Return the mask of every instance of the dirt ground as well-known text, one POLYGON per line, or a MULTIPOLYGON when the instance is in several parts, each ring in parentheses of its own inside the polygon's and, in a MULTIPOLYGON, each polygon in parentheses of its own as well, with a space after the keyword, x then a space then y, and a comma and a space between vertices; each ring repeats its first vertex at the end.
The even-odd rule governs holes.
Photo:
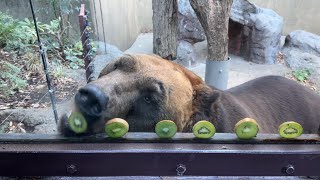
MULTIPOLYGON (((28 71, 27 66, 28 66, 27 61, 24 56, 17 55, 16 53, 11 53, 0 49, 0 58, 2 63, 7 62, 12 64, 19 68, 20 70, 19 76, 26 81, 26 87, 22 89, 14 89, 12 94, 4 95, 6 94, 0 94, 0 132, 10 133, 21 132, 33 132, 36 126, 45 123, 41 121, 33 123, 30 119, 29 116, 38 120, 45 111, 47 115, 46 109, 51 106, 51 101, 48 90, 45 74, 42 69, 42 64, 36 64, 40 66, 39 71, 28 71), (1 121, 5 119, 5 122, 1 121)), ((52 80, 52 86, 55 91, 56 103, 62 104, 69 100, 74 95, 78 88, 78 84, 79 76, 84 73, 84 70, 70 70, 64 67, 62 76, 57 76, 50 73, 52 80)), ((52 69, 49 65, 49 71, 52 72, 52 69)), ((52 119, 53 116, 49 116, 48 118, 52 119)))

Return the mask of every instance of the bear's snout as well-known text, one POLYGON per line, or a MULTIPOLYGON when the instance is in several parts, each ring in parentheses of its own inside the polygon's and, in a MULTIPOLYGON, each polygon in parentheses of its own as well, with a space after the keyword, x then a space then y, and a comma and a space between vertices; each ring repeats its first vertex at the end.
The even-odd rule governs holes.
POLYGON ((102 89, 101 89, 97 86, 93 84, 89 84, 85 86, 79 89, 79 90, 76 94, 75 99, 75 103, 76 105, 83 114, 91 119, 99 119, 102 115, 103 113, 106 109, 109 99, 103 91, 102 89))

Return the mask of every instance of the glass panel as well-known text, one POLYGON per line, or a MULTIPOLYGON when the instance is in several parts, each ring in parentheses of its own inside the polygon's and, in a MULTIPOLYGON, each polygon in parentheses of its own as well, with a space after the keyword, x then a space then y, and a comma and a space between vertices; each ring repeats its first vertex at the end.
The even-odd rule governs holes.
POLYGON ((317 22, 319 2, 314 0, 284 0, 280 2, 272 0, 234 0, 232 5, 230 0, 206 5, 192 1, 182 0, 176 1, 126 0, 90 0, 81 5, 81 1, 49 1, 32 0, 43 50, 41 58, 29 1, 0 1, 0 93, 0 133, 11 133, 61 134, 67 136, 83 136, 101 134, 110 137, 125 137, 124 142, 133 141, 155 142, 160 137, 186 143, 195 136, 208 142, 239 143, 238 139, 255 139, 241 142, 265 143, 281 140, 279 133, 285 138, 296 138, 298 143, 304 143, 306 138, 314 143, 319 142, 320 120, 320 90, 319 70, 320 62, 319 37, 320 29, 317 22), (52 111, 57 111, 58 129, 52 111), (42 64, 46 64, 47 78, 42 64), (48 86, 54 90, 48 92, 48 86))

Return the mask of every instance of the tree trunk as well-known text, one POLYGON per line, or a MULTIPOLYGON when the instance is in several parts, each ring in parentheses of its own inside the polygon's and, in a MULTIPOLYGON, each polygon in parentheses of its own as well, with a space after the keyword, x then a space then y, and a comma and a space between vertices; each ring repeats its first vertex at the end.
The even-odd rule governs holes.
POLYGON ((229 68, 228 53, 228 37, 229 15, 231 7, 233 0, 190 0, 190 3, 196 14, 205 32, 207 38, 208 58, 206 62, 206 66, 205 79, 206 83, 219 89, 223 90, 227 89, 228 81, 229 68))
POLYGON ((178 26, 177 0, 152 0, 153 16, 153 52, 158 55, 166 59, 172 60, 176 59, 177 53, 177 41, 178 31, 177 24, 178 26))
POLYGON ((207 38, 208 48, 208 60, 223 61, 228 60, 228 33, 229 15, 231 7, 233 0, 190 0, 190 3, 194 10, 205 32, 207 38))

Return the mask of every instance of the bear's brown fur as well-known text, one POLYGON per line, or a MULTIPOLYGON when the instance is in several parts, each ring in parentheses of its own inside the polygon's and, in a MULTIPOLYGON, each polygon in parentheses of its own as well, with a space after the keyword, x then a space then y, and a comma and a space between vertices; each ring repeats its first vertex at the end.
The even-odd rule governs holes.
MULTIPOLYGON (((225 91, 219 90, 213 87, 209 87, 203 80, 192 72, 177 64, 163 59, 157 56, 145 55, 126 55, 107 65, 102 71, 98 79, 91 83, 101 88, 105 94, 110 98, 106 109, 102 116, 91 128, 91 133, 103 132, 103 123, 111 118, 119 117, 127 120, 130 125, 130 131, 150 132, 154 130, 154 126, 159 120, 170 119, 175 121, 179 131, 187 132, 191 132, 192 127, 198 120, 208 120, 214 123, 218 132, 233 132, 233 128, 237 121, 247 117, 256 119, 260 126, 260 132, 265 133, 276 133, 280 124, 286 121, 295 121, 300 123, 304 127, 305 133, 317 133, 320 122, 320 97, 311 91, 295 82, 279 76, 268 76, 256 79, 225 91)), ((60 128, 61 133, 67 134, 67 126, 66 115, 61 119, 60 128)))

